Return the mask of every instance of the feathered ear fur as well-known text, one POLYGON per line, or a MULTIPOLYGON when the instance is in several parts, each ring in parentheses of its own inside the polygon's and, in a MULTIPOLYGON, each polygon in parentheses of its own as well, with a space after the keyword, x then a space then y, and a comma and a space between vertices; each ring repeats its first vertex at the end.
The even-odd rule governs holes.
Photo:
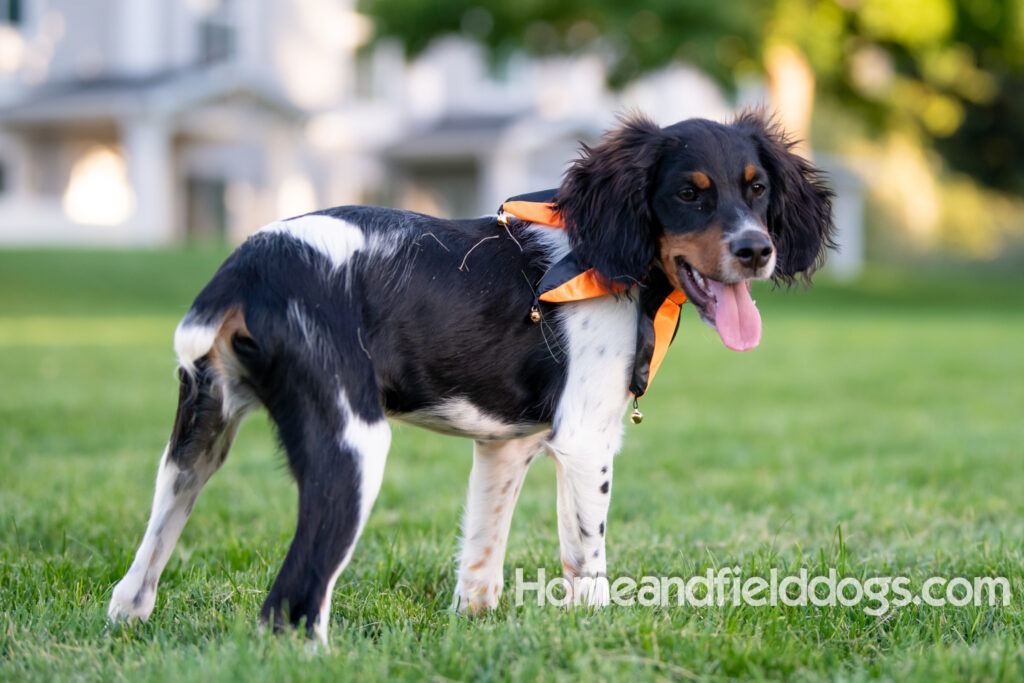
POLYGON ((811 274, 824 263, 826 250, 836 248, 834 224, 832 214, 832 199, 835 195, 825 184, 824 173, 805 159, 790 150, 795 144, 782 130, 778 123, 768 119, 762 111, 748 111, 739 115, 733 125, 752 137, 758 149, 761 162, 769 176, 771 192, 767 227, 777 247, 777 262, 774 278, 777 282, 791 283, 799 276, 809 284, 811 274))
POLYGON ((643 116, 635 116, 623 120, 620 128, 609 133, 593 148, 583 144, 581 155, 568 170, 554 200, 565 223, 574 252, 581 264, 595 269, 599 275, 610 281, 628 285, 635 284, 645 276, 656 257, 656 226, 650 206, 650 189, 665 138, 659 126, 643 116))

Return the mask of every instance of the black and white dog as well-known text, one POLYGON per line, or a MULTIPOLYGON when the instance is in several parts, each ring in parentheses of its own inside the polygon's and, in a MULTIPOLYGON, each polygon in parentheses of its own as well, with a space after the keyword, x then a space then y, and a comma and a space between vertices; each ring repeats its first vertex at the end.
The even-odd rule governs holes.
MULTIPOLYGON (((748 293, 751 278, 789 282, 816 269, 832 241, 831 193, 814 167, 793 152, 783 133, 759 112, 747 112, 728 125, 693 118, 663 129, 639 116, 626 121, 574 161, 551 202, 565 229, 497 216, 455 221, 384 208, 340 207, 268 224, 233 253, 197 298, 177 329, 174 342, 180 368, 180 397, 172 434, 160 463, 148 527, 131 567, 112 592, 110 618, 149 618, 159 578, 203 485, 224 462, 239 424, 248 410, 264 404, 276 426, 300 493, 295 537, 262 609, 261 619, 278 627, 304 620, 308 629, 326 639, 332 588, 353 551, 380 488, 390 441, 388 418, 475 440, 455 601, 471 611, 495 607, 502 590, 502 568, 511 517, 529 463, 545 452, 557 462, 558 529, 566 578, 605 576, 605 538, 613 469, 637 355, 638 325, 645 291, 656 279, 683 293, 730 348, 751 348, 760 339, 760 317, 748 293), (569 257, 591 271, 611 294, 557 304, 537 300, 536 287, 551 267, 569 257)), ((608 602, 607 581, 597 580, 574 593, 574 601, 597 607, 608 602)))

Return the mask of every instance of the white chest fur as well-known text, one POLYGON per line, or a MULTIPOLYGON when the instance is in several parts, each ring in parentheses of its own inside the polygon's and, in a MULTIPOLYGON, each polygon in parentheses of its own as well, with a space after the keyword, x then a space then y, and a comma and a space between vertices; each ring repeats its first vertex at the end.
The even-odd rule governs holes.
POLYGON ((569 364, 566 385, 556 411, 551 444, 557 451, 561 443, 570 444, 576 450, 589 439, 596 439, 595 449, 617 451, 621 442, 623 413, 628 397, 629 378, 635 353, 637 308, 635 293, 631 292, 620 296, 609 295, 561 306, 559 310, 567 347, 569 364))

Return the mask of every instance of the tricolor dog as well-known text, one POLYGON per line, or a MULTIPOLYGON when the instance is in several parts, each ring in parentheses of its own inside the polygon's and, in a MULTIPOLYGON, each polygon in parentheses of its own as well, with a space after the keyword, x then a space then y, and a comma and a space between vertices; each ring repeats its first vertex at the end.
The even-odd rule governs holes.
MULTIPOLYGON (((796 154, 782 132, 759 112, 747 112, 727 125, 694 118, 663 128, 640 116, 626 120, 593 147, 584 146, 558 189, 509 200, 496 215, 467 220, 448 220, 392 209, 351 206, 329 209, 266 225, 232 254, 198 296, 174 333, 181 381, 177 416, 159 468, 149 524, 131 567, 112 592, 110 618, 149 618, 162 571, 205 483, 224 462, 239 424, 248 412, 262 404, 274 422, 300 493, 295 537, 262 608, 261 619, 275 627, 298 623, 326 639, 332 588, 351 556, 381 486, 390 442, 389 418, 474 440, 474 447, 455 599, 458 608, 474 611, 495 607, 502 591, 502 569, 511 516, 530 462, 543 453, 556 462, 558 523, 563 571, 568 579, 604 577, 614 456, 621 446, 624 413, 649 385, 687 301, 732 350, 751 350, 761 339, 761 319, 749 292, 753 279, 788 283, 818 267, 832 241, 831 193, 818 170, 796 154)), ((581 582, 573 601, 595 607, 608 603, 607 581, 581 582)))

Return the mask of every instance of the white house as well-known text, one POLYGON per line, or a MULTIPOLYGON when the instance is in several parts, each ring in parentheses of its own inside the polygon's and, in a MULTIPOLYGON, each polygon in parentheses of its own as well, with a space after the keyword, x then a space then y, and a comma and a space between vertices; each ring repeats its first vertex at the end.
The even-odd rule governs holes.
POLYGON ((618 95, 605 89, 605 73, 597 58, 514 58, 496 77, 478 47, 458 39, 439 40, 425 55, 408 64, 399 46, 387 44, 360 51, 373 27, 352 9, 354 0, 0 0, 0 244, 165 244, 185 239, 238 241, 266 222, 319 207, 348 203, 378 203, 451 216, 491 213, 507 195, 555 186, 581 139, 592 139, 614 123, 615 113, 638 108, 664 124, 692 116, 727 119, 731 107, 717 87, 695 69, 677 66, 649 76, 618 95))
POLYGON ((283 212, 308 210, 318 199, 316 161, 305 131, 310 113, 340 105, 352 90, 353 48, 366 37, 367 25, 342 3, 319 0, 0 0, 0 107, 0 243, 60 243, 161 244, 189 235, 199 237, 239 236, 283 212))

